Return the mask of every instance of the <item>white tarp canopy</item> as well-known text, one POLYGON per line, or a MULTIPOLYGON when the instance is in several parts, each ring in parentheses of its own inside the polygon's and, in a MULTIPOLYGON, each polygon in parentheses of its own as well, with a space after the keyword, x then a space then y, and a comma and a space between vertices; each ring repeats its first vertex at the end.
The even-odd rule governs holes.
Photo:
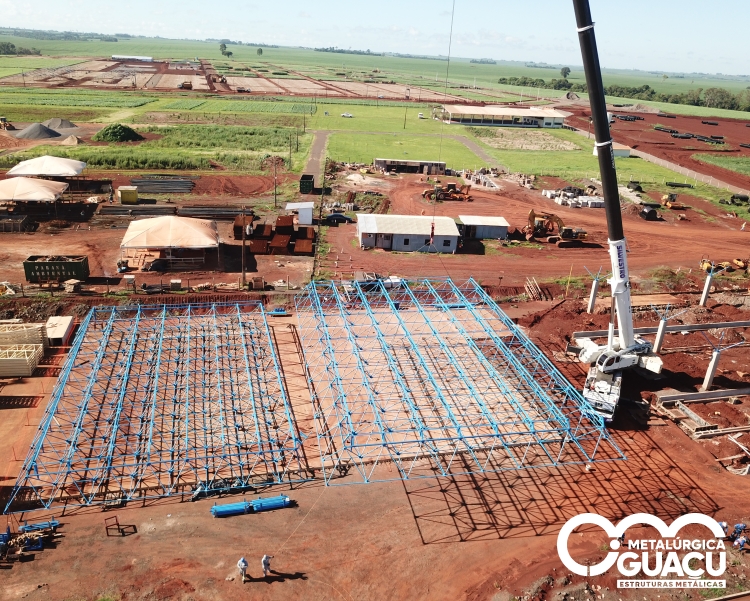
POLYGON ((45 155, 45 156, 23 161, 8 171, 7 176, 49 176, 70 177, 80 175, 86 166, 85 162, 69 159, 45 155))
POLYGON ((163 216, 139 220, 131 222, 121 243, 121 249, 162 249, 171 248, 196 249, 219 248, 219 236, 216 222, 175 216, 163 216))
POLYGON ((8 201, 27 202, 31 201, 42 202, 54 202, 62 195, 69 186, 67 183, 63 183, 22 177, 19 177, 0 181, 0 201, 8 201))

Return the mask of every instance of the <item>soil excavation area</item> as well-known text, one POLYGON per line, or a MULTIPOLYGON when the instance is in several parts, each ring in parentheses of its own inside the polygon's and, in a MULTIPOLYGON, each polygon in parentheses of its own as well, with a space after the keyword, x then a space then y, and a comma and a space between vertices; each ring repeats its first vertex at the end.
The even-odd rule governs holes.
MULTIPOLYGON (((502 216, 514 227, 520 229, 526 224, 530 210, 553 212, 560 216, 567 226, 582 227, 589 233, 584 247, 562 249, 544 242, 504 246, 495 241, 474 242, 467 245, 456 254, 396 253, 379 249, 361 250, 356 239, 356 224, 329 228, 326 238, 332 248, 322 261, 323 268, 335 277, 349 277, 356 269, 403 276, 450 276, 457 280, 473 277, 486 285, 497 285, 501 276, 503 285, 521 285, 528 276, 547 280, 565 278, 571 273, 575 276, 587 275, 585 268, 595 271, 609 266, 606 219, 603 209, 578 209, 560 206, 542 196, 539 190, 529 190, 509 181, 497 180, 502 189, 494 193, 485 188, 472 188, 473 202, 445 201, 436 205, 422 198, 421 193, 431 186, 417 175, 401 175, 396 178, 390 177, 386 187, 377 188, 390 197, 390 214, 443 215, 456 218, 460 215, 502 216)), ((687 214, 688 220, 680 221, 668 212, 663 221, 647 222, 638 217, 636 205, 624 205, 623 217, 624 227, 630 250, 629 264, 632 275, 641 275, 658 266, 668 265, 672 268, 696 269, 701 258, 708 255, 717 262, 750 255, 750 231, 740 231, 741 220, 730 218, 707 202, 691 198, 691 205, 705 212, 705 216, 694 210, 680 211, 687 214)), ((536 183, 539 188, 553 188, 568 184, 548 178, 536 183)), ((442 178, 444 183, 454 179, 442 178)))
MULTIPOLYGON (((698 154, 712 154, 729 157, 750 157, 750 149, 741 147, 740 144, 750 144, 750 128, 746 127, 748 122, 738 120, 677 115, 672 118, 666 118, 653 113, 644 112, 636 114, 643 120, 630 121, 616 120, 611 125, 612 138, 617 142, 714 178, 744 189, 750 188, 750 178, 739 173, 697 160, 692 156, 698 154), (724 145, 707 144, 698 140, 673 138, 670 133, 654 130, 656 125, 684 133, 691 133, 707 137, 716 136, 723 136, 724 145), (704 121, 709 121, 718 125, 707 125, 704 121)), ((588 131, 590 110, 577 107, 560 107, 573 113, 568 119, 569 124, 583 131, 588 131)), ((618 112, 614 114, 632 114, 625 112, 618 112)))

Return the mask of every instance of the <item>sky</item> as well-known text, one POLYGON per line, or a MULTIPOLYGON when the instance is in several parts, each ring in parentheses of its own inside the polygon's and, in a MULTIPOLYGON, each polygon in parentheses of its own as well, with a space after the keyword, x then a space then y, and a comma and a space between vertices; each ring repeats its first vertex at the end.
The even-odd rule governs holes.
MULTIPOLYGON (((225 38, 247 42, 309 47, 332 46, 377 52, 448 55, 452 0, 304 0, 224 0, 217 5, 197 0, 128 0, 122 3, 87 0, 0 0, 1 26, 114 34, 118 32, 183 39, 225 38)), ((590 0, 602 66, 609 68, 636 69, 651 71, 750 74, 750 61, 747 54, 747 32, 750 21, 750 2, 744 0, 629 0, 590 0)), ((451 56, 581 65, 572 1, 568 0, 455 0, 455 15, 451 56)))

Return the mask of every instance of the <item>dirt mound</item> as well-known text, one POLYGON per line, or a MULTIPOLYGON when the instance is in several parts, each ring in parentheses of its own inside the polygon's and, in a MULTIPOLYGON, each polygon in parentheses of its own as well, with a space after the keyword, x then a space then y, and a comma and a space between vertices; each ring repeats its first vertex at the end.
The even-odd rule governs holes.
POLYGON ((77 128, 77 125, 66 119, 56 118, 52 118, 45 121, 41 124, 47 127, 55 130, 62 129, 68 129, 77 128))
POLYGON ((19 139, 25 139, 36 140, 56 138, 62 135, 40 123, 34 123, 17 133, 15 137, 19 139))
POLYGON ((62 145, 71 146, 79 145, 84 143, 82 139, 74 135, 71 135, 61 142, 62 145))

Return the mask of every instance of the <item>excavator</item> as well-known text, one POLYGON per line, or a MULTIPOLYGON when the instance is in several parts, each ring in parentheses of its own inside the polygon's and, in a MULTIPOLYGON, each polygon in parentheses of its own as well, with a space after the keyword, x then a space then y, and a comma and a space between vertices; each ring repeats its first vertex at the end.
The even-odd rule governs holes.
POLYGON ((662 196, 661 205, 669 209, 678 210, 684 210, 688 208, 682 203, 677 201, 677 193, 670 193, 662 196))
POLYGON ((463 185, 459 187, 454 183, 449 183, 444 186, 438 186, 424 190, 422 194, 422 197, 429 200, 439 200, 466 201, 470 202, 474 199, 469 193, 472 185, 463 185))
POLYGON ((631 295, 627 255, 627 243, 624 235, 613 146, 611 135, 597 47, 589 0, 573 0, 578 33, 590 103, 607 220, 609 253, 611 262, 612 276, 608 281, 612 296, 612 309, 606 344, 599 344, 592 338, 578 338, 579 358, 582 363, 590 365, 583 389, 583 396, 590 406, 603 420, 604 424, 612 422, 619 400, 624 371, 640 368, 659 374, 662 368, 661 358, 653 353, 652 343, 635 335, 633 325, 631 295), (615 315, 619 328, 615 331, 615 315))
POLYGON ((528 224, 522 229, 527 241, 531 241, 539 239, 544 240, 549 243, 553 243, 562 248, 580 246, 587 238, 587 232, 581 228, 574 228, 566 226, 560 217, 555 214, 543 212, 537 215, 533 209, 529 211, 528 220, 528 224), (556 225, 558 233, 554 235, 556 225))

